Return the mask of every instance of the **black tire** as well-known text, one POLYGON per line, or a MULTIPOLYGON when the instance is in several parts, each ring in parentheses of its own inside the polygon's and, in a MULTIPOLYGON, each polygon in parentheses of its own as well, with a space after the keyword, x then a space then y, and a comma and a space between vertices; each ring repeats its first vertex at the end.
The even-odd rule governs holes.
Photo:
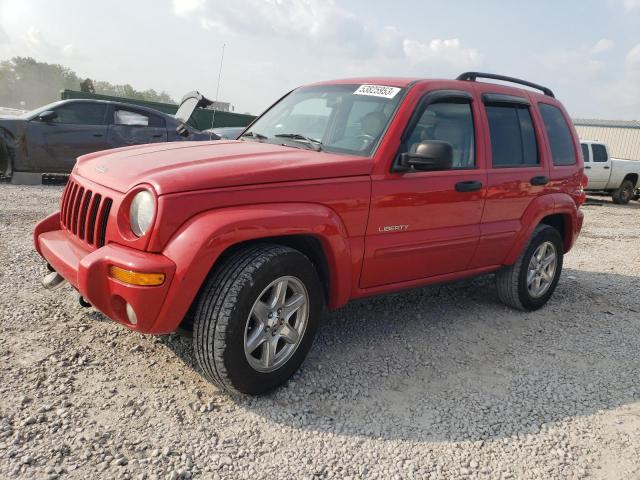
POLYGON ((618 189, 614 190, 612 193, 612 198, 614 203, 619 204, 628 204, 630 200, 634 197, 634 183, 630 180, 624 180, 618 189))
POLYGON ((300 252, 288 247, 270 244, 259 244, 238 250, 217 266, 207 280, 199 296, 194 317, 194 328, 193 332, 195 356, 206 378, 228 391, 249 394, 260 394, 274 389, 289 379, 300 366, 312 345, 324 307, 323 289, 314 266, 310 260, 300 252), (291 357, 275 371, 261 372, 252 367, 245 354, 245 332, 251 311, 260 294, 275 280, 283 276, 293 276, 305 286, 308 297, 308 317, 305 330, 291 357))
POLYGON ((561 274, 563 259, 563 244, 562 239, 558 231, 549 225, 541 224, 535 230, 529 243, 513 265, 506 266, 497 272, 496 277, 497 290, 500 300, 507 305, 520 310, 527 311, 536 310, 544 306, 554 292, 561 274), (538 247, 548 241, 554 245, 557 259, 556 266, 552 280, 546 292, 539 297, 535 297, 530 293, 527 283, 527 273, 532 256, 538 247))
POLYGON ((11 177, 12 173, 12 167, 10 155, 9 150, 5 142, 0 137, 0 178, 7 178, 11 177))

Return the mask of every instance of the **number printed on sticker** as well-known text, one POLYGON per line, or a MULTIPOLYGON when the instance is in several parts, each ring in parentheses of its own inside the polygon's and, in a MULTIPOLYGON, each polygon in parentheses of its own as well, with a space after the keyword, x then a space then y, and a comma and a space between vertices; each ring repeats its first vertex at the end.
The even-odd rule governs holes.
POLYGON ((376 85, 365 84, 360 86, 353 94, 360 95, 365 95, 381 97, 386 98, 394 98, 401 88, 388 86, 376 85))

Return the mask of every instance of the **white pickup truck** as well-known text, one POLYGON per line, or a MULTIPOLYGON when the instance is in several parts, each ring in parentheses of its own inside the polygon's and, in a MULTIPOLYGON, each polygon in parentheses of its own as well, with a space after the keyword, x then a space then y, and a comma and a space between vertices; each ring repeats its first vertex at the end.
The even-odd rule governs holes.
POLYGON ((636 190, 639 186, 640 172, 640 161, 617 159, 610 157, 607 145, 597 141, 581 141, 585 172, 588 178, 588 184, 585 190, 604 192, 611 194, 613 201, 618 204, 626 204, 636 196, 636 190))

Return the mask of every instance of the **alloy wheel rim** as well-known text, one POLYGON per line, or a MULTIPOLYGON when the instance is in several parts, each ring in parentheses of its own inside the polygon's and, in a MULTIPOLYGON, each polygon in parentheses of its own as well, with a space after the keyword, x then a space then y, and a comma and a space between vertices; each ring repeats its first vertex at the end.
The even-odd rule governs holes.
POLYGON ((555 245, 549 241, 545 241, 536 248, 530 260, 527 272, 527 288, 530 295, 534 298, 542 297, 549 289, 554 279, 557 267, 557 253, 555 245))
POLYGON ((306 287, 298 278, 291 276, 283 276, 272 281, 259 295, 253 305, 246 322, 244 334, 244 348, 246 359, 253 369, 265 373, 275 371, 286 363, 293 355, 302 341, 308 321, 309 311, 309 297, 306 287))

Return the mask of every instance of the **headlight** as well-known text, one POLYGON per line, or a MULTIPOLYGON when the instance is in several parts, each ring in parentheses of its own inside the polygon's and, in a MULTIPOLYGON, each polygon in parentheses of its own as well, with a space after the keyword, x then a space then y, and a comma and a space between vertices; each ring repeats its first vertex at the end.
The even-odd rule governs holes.
POLYGON ((150 227, 154 217, 155 211, 154 199, 151 193, 146 190, 142 190, 134 197, 130 207, 130 217, 131 229, 136 236, 140 237, 144 235, 150 227))

